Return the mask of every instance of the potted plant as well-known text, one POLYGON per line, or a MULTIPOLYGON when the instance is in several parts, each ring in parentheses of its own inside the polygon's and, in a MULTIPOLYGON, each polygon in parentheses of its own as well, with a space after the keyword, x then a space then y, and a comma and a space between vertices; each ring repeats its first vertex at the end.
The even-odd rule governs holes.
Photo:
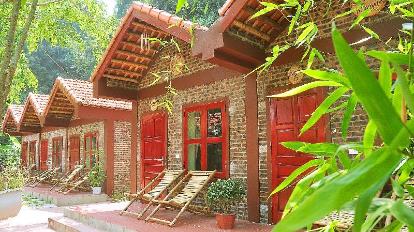
POLYGON ((217 224, 220 229, 231 229, 234 227, 235 217, 234 209, 237 204, 245 197, 246 191, 244 185, 238 180, 229 179, 227 180, 219 180, 211 184, 208 189, 206 196, 206 200, 207 204, 212 210, 216 212, 216 218, 217 224))
POLYGON ((98 163, 96 163, 92 168, 89 173, 89 182, 92 188, 92 193, 95 195, 101 194, 102 186, 105 180, 106 176, 102 165, 98 163))
POLYGON ((24 184, 24 177, 23 172, 16 166, 4 166, 0 172, 0 220, 7 219, 7 218, 16 216, 19 212, 22 206, 22 188, 24 184))

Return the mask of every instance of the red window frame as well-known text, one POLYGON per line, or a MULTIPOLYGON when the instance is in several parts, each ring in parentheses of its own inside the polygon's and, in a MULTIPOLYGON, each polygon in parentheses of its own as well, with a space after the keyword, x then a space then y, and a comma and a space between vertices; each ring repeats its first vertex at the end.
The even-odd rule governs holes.
POLYGON ((99 162, 99 157, 97 154, 99 148, 98 133, 96 132, 92 132, 90 133, 86 133, 84 136, 84 146, 83 163, 87 169, 90 169, 92 166, 93 156, 97 157, 96 158, 95 162, 99 162), (92 148, 93 146, 93 138, 95 138, 96 144, 96 150, 90 149, 91 150, 87 150, 87 138, 89 138, 89 148, 92 148), (87 165, 87 161, 86 163, 87 157, 89 160, 89 165, 87 165))
POLYGON ((63 136, 58 136, 60 137, 56 137, 52 138, 52 166, 53 168, 60 167, 62 166, 63 154, 63 149, 64 151, 63 145, 64 147, 63 140, 63 136), (59 158, 60 156, 60 160, 59 158))
POLYGON ((194 105, 186 107, 183 107, 183 131, 184 159, 183 161, 185 169, 188 169, 188 145, 193 144, 201 144, 201 170, 207 170, 207 145, 211 143, 222 143, 222 171, 215 174, 217 178, 229 178, 228 161, 228 130, 229 132, 228 123, 228 118, 227 105, 226 101, 219 101, 217 102, 207 103, 194 105), (207 137, 208 130, 207 119, 207 114, 208 110, 213 109, 217 109, 220 108, 222 115, 222 133, 221 137, 207 137), (201 112, 200 131, 200 138, 188 138, 188 114, 194 112, 201 112))

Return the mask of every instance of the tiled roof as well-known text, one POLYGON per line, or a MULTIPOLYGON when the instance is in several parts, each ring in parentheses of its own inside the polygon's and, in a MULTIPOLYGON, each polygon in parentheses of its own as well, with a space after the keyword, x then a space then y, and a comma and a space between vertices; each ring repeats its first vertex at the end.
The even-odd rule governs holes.
POLYGON ((138 10, 141 14, 146 14, 161 21, 173 26, 178 26, 176 27, 182 28, 188 31, 192 29, 192 28, 203 29, 207 30, 209 28, 201 26, 198 24, 183 19, 166 11, 160 10, 151 6, 147 4, 136 1, 133 4, 134 9, 138 10))
POLYGON ((91 82, 87 81, 72 79, 65 79, 58 77, 55 81, 64 88, 64 91, 68 92, 71 97, 78 103, 85 106, 101 107, 114 109, 117 110, 132 110, 132 103, 123 101, 105 99, 103 98, 97 98, 93 97, 93 85, 91 82))
POLYGON ((49 97, 49 95, 37 94, 30 93, 29 96, 32 100, 33 104, 33 106, 35 109, 37 114, 41 115, 43 112, 47 104, 49 97))
POLYGON ((23 105, 10 105, 9 108, 10 112, 12 116, 15 121, 15 122, 19 122, 21 118, 24 107, 23 105))

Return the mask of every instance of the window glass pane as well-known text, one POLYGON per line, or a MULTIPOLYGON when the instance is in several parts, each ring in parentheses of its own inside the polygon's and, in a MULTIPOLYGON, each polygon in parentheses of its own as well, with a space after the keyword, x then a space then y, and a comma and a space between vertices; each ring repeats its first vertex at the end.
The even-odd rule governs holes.
POLYGON ((200 128, 201 116, 201 112, 192 112, 188 113, 187 122, 188 120, 188 137, 189 139, 200 138, 200 128))
POLYGON ((210 171, 216 170, 220 172, 221 170, 222 172, 222 143, 213 143, 207 145, 207 170, 210 171))
POLYGON ((201 145, 199 144, 189 144, 188 147, 188 170, 201 170, 201 145))
POLYGON ((207 124, 208 130, 207 128, 208 137, 221 137, 222 133, 222 113, 220 108, 216 108, 218 109, 209 109, 207 115, 207 120, 208 126, 207 124))

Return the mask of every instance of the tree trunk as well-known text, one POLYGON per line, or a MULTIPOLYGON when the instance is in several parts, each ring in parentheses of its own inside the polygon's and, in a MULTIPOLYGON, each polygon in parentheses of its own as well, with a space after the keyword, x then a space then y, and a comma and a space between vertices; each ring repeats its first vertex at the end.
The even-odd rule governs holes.
POLYGON ((24 45, 26 42, 30 28, 36 13, 36 11, 38 4, 38 0, 33 0, 32 3, 30 11, 21 34, 20 39, 16 47, 11 60, 5 81, 5 85, 3 94, 3 98, 7 100, 7 97, 9 93, 13 78, 17 68, 17 65, 22 53, 24 45))
POLYGON ((10 64, 14 47, 15 36, 17 27, 18 19, 21 7, 21 0, 15 0, 13 5, 12 14, 10 20, 10 27, 7 35, 5 48, 3 56, 1 59, 0 70, 0 112, 2 111, 4 106, 7 99, 7 94, 5 94, 5 87, 8 68, 10 64))

